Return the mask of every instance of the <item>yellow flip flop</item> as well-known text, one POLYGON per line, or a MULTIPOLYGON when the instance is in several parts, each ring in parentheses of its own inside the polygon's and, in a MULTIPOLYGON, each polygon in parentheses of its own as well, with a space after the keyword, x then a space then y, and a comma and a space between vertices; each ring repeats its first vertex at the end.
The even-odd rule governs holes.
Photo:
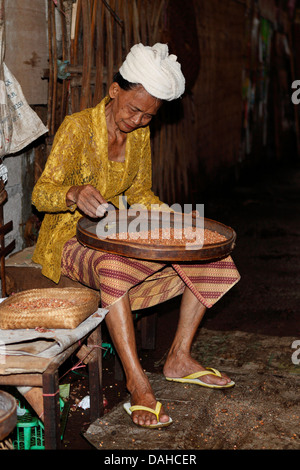
POLYGON ((136 423, 133 423, 138 426, 148 428, 159 428, 168 426, 173 423, 171 417, 169 417, 169 421, 165 423, 163 423, 159 422, 159 416, 162 405, 159 401, 156 404, 156 405, 155 409, 150 408, 140 405, 136 405, 132 406, 129 402, 125 403, 123 406, 126 412, 131 416, 132 412, 137 411, 147 411, 153 413, 156 417, 158 422, 156 424, 148 425, 140 425, 136 423))
POLYGON ((206 383, 199 379, 199 377, 202 377, 208 375, 213 375, 218 377, 222 377, 221 373, 216 369, 212 368, 206 368, 206 370, 197 372, 181 378, 176 378, 166 377, 166 380, 178 382, 188 384, 194 384, 205 387, 210 388, 217 389, 221 389, 233 387, 236 383, 234 381, 230 381, 228 384, 224 385, 210 384, 206 383))

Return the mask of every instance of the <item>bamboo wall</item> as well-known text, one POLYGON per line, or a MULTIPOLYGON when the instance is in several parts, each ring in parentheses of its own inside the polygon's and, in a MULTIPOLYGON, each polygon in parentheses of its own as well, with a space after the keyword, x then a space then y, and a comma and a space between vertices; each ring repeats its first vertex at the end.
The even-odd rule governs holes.
POLYGON ((194 90, 195 98, 197 105, 197 120, 196 124, 198 141, 197 152, 200 162, 200 181, 205 185, 205 179, 214 176, 221 168, 225 170, 230 166, 238 161, 240 154, 242 115, 242 85, 246 45, 246 6, 244 2, 210 0, 212 1, 195 1, 201 62, 199 74, 194 90))

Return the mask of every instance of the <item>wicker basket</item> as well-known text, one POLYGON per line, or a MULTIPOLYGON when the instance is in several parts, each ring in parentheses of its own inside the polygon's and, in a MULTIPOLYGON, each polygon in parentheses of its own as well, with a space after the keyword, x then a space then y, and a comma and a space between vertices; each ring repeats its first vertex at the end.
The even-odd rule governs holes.
POLYGON ((4 300, 0 305, 0 328, 5 329, 46 328, 58 328, 71 329, 75 328, 84 320, 98 309, 101 295, 97 292, 87 288, 66 288, 48 288, 27 290, 16 294, 4 300))

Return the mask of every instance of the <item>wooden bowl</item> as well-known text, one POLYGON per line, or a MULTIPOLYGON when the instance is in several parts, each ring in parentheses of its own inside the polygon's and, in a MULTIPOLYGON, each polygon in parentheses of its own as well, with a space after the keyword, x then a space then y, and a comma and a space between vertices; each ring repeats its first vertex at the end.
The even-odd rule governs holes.
POLYGON ((12 432, 17 422, 17 404, 15 398, 8 393, 0 390, 0 441, 1 441, 12 432))

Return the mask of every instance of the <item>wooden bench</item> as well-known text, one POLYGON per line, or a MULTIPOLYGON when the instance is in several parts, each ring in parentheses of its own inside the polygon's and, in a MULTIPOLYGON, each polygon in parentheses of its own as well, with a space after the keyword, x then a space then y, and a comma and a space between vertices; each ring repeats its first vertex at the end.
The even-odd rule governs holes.
POLYGON ((82 347, 81 342, 87 340, 87 346, 91 351, 88 363, 90 398, 90 418, 92 422, 103 415, 103 397, 102 374, 102 349, 96 346, 101 345, 101 323, 84 338, 72 345, 61 353, 52 358, 46 358, 35 356, 1 356, 0 371, 0 385, 9 386, 17 386, 42 387, 44 408, 44 439, 45 449, 59 449, 61 445, 60 409, 59 404, 59 378, 58 371, 60 366, 78 349, 82 347))

